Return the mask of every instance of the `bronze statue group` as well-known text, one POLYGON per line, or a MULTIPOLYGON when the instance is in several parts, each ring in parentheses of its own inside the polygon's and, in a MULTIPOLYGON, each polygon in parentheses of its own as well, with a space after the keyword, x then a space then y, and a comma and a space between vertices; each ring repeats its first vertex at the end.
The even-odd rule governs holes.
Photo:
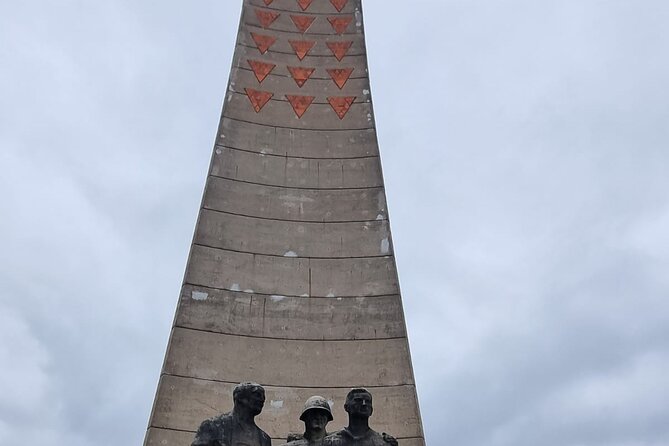
MULTIPOLYGON (((348 426, 333 434, 328 434, 326 429, 328 422, 333 420, 331 408, 327 400, 319 396, 309 397, 299 418, 305 425, 304 435, 292 434, 288 436, 286 446, 398 446, 397 439, 387 434, 381 434, 369 428, 369 419, 373 413, 372 394, 364 388, 355 388, 348 393, 344 408, 350 418, 348 426)), ((265 392, 262 386, 252 383, 244 383, 235 387, 233 394, 234 406, 232 412, 204 421, 199 428, 192 446, 271 446, 271 438, 255 424, 255 417, 261 413, 265 402, 265 392)))

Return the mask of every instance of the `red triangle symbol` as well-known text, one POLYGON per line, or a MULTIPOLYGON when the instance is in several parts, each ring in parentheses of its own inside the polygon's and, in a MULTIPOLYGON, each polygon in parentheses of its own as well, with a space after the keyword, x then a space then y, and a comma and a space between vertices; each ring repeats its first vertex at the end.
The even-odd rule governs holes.
POLYGON ((274 64, 267 63, 251 60, 247 60, 248 63, 252 69, 259 83, 262 83, 267 76, 269 75, 276 65, 274 64))
POLYGON ((274 0, 264 0, 265 5, 269 6, 273 1, 274 0))
POLYGON ((273 44, 277 41, 276 37, 261 35, 251 32, 251 35, 259 50, 261 54, 265 54, 273 44))
POLYGON ((341 12, 348 2, 348 0, 330 0, 330 1, 335 8, 340 12, 341 12))
POLYGON ((342 42, 326 42, 327 45, 337 59, 340 61, 345 57, 353 42, 351 41, 346 41, 342 42))
POLYGON ((249 88, 245 88, 248 97, 256 113, 260 112, 260 111, 273 96, 273 93, 255 90, 249 88))
POLYGON ((314 0, 297 0, 297 2, 303 11, 306 11, 309 7, 313 1, 314 0))
POLYGON ((296 27, 300 32, 305 33, 310 27, 316 18, 314 16, 294 15, 290 15, 291 18, 296 27))
POLYGON ((310 106, 315 98, 314 96, 287 95, 286 97, 290 103, 298 118, 301 118, 310 106))
POLYGON ((328 97, 327 99, 334 111, 336 112, 340 119, 344 119, 354 101, 355 101, 356 97, 328 97))
POLYGON ((340 89, 344 89, 343 88, 349 79, 351 75, 355 68, 344 68, 342 69, 327 69, 328 73, 340 89))
POLYGON ((347 16, 343 17, 329 17, 328 20, 337 34, 343 34, 346 30, 353 19, 353 16, 347 16))
POLYGON ((290 45, 294 50, 299 60, 303 60, 310 51, 314 46, 316 42, 314 41, 289 41, 290 45))
POLYGON ((281 15, 275 12, 258 9, 256 9, 255 12, 258 19, 263 28, 267 28, 281 15))
POLYGON ((288 69, 292 76, 295 81, 300 88, 307 82, 315 70, 315 68, 293 67, 288 66, 288 69))

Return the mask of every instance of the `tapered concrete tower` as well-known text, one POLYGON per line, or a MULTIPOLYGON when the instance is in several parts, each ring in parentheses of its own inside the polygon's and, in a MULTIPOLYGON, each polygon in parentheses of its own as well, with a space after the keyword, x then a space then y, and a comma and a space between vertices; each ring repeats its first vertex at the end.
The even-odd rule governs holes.
POLYGON ((332 432, 345 426, 344 397, 351 387, 368 387, 374 396, 373 428, 397 436, 402 446, 424 446, 423 436, 391 238, 371 100, 360 0, 245 0, 230 80, 179 304, 144 445, 189 446, 200 421, 231 409, 233 386, 242 381, 255 381, 266 387, 268 402, 256 422, 280 445, 289 432, 302 432, 299 413, 306 398, 319 394, 331 400, 336 418, 327 428, 332 432))

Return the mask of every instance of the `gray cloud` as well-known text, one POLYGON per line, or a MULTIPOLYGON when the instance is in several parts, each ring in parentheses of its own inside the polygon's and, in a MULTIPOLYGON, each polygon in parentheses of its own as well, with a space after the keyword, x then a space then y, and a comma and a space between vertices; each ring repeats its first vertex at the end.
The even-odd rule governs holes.
MULTIPOLYGON (((669 345, 669 194, 669 92, 666 88, 669 6, 662 1, 417 1, 410 3, 386 0, 364 4, 375 108, 394 235, 428 444, 471 446, 658 446, 668 444, 669 345)), ((143 438, 178 293, 230 65, 240 6, 237 2, 100 2, 27 0, 0 5, 0 197, 0 363, 0 444, 87 445, 139 444, 143 438)))

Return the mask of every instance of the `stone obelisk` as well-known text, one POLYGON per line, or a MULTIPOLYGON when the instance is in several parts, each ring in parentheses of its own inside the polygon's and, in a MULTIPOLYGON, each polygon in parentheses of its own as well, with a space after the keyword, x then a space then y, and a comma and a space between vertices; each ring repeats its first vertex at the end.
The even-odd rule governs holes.
POLYGON ((361 0, 244 0, 232 70, 205 190, 176 315, 144 445, 189 446, 200 421, 231 409, 233 387, 241 381, 254 381, 266 387, 266 406, 256 422, 280 445, 289 433, 303 430, 298 416, 306 398, 319 394, 331 401, 335 418, 328 427, 331 432, 345 426, 344 398, 351 387, 367 387, 374 395, 373 429, 395 435, 403 446, 424 446, 423 436, 391 237, 369 85, 361 0))

